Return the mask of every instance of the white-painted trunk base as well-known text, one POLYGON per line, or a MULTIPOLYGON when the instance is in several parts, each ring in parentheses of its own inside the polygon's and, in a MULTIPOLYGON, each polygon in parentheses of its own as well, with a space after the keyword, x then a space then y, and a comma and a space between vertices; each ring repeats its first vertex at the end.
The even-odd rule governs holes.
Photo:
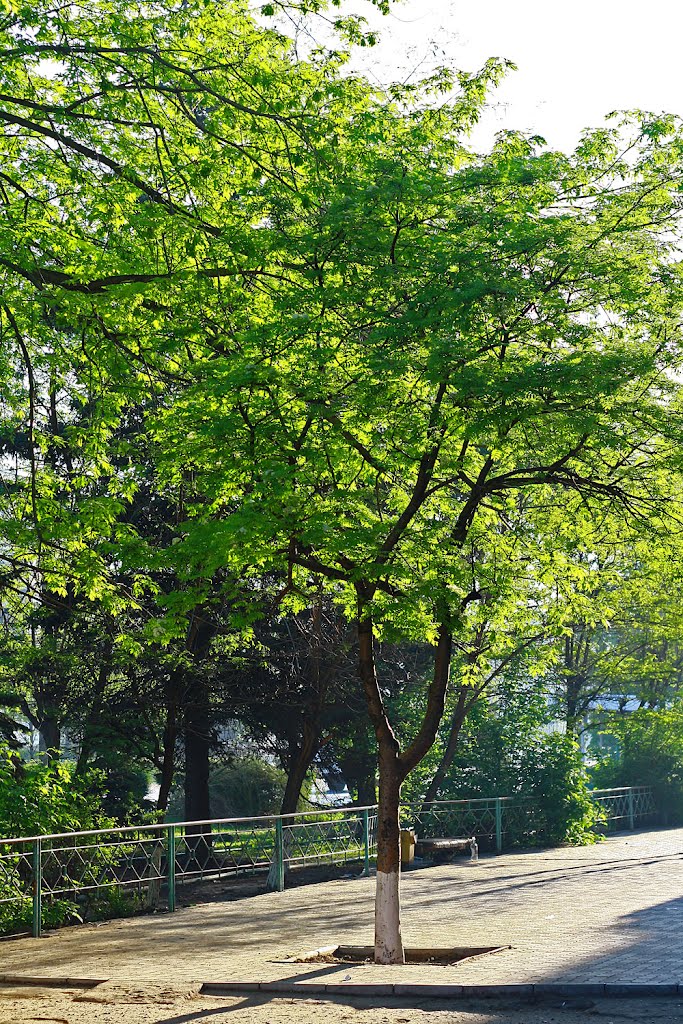
POLYGON ((375 930, 375 962, 382 964, 405 964, 405 957, 401 933, 400 914, 400 875, 399 871, 387 873, 378 871, 376 877, 375 930))

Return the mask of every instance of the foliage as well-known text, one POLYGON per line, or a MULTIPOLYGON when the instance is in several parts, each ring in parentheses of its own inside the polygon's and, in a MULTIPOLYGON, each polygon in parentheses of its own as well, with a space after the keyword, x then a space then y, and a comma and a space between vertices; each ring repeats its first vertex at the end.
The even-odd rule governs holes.
POLYGON ((103 811, 101 803, 105 779, 100 771, 92 770, 80 775, 76 774, 74 762, 59 760, 49 765, 36 761, 22 763, 0 748, 0 833, 3 837, 30 836, 102 828, 115 824, 103 811))
POLYGON ((99 791, 104 813, 122 825, 142 822, 154 817, 154 806, 146 797, 154 777, 149 768, 130 760, 122 764, 116 748, 104 749, 93 762, 93 767, 102 773, 102 784, 105 792, 99 791))
MULTIPOLYGON (((237 759, 234 763, 213 767, 209 781, 212 815, 218 818, 260 816, 279 813, 286 782, 286 774, 281 770, 255 757, 237 759)), ((168 821, 183 820, 183 808, 180 792, 179 788, 173 794, 167 816, 168 821)))
MULTIPOLYGON (((568 730, 578 734, 600 703, 619 708, 635 700, 650 708, 664 708, 680 690, 683 668, 681 645, 681 587, 683 562, 680 536, 676 531, 663 537, 651 520, 627 524, 620 515, 604 515, 599 530, 591 529, 582 509, 553 541, 558 551, 553 583, 548 598, 563 607, 562 620, 556 634, 556 657, 544 674, 557 717, 566 720, 568 730)), ((680 480, 676 474, 666 475, 673 510, 680 500, 680 480)))
POLYGON ((541 813, 538 825, 540 842, 579 844, 595 842, 596 836, 592 829, 600 820, 599 811, 591 800, 587 786, 588 779, 578 745, 572 737, 557 734, 541 737, 523 753, 520 766, 523 771, 522 790, 538 801, 541 813))
POLYGON ((642 708, 631 713, 613 714, 606 721, 605 732, 616 739, 616 750, 599 760, 591 770, 592 784, 598 788, 641 785, 651 786, 657 807, 665 819, 677 823, 683 822, 683 706, 679 698, 672 706, 659 709, 642 708))
POLYGON ((133 916, 145 912, 145 896, 132 890, 126 890, 114 885, 100 888, 86 895, 86 902, 85 915, 88 921, 109 920, 133 916))
MULTIPOLYGON (((4 746, 0 750, 0 836, 4 838, 40 835, 108 827, 114 823, 103 812, 101 805, 103 778, 100 772, 90 771, 82 775, 76 774, 74 763, 57 760, 48 765, 39 762, 23 763, 4 746)), ((0 852, 10 858, 3 861, 3 871, 0 875, 0 899, 10 901, 0 903, 0 930, 14 930, 28 924, 31 915, 30 904, 23 900, 12 900, 15 895, 31 891, 27 882, 31 862, 19 856, 11 858, 18 848, 7 845, 0 847, 0 852)), ((45 900, 44 923, 54 925, 80 916, 77 905, 70 899, 59 897, 45 900)), ((25 846, 20 848, 30 857, 30 850, 25 846)), ((96 861, 102 855, 93 851, 93 857, 96 861)))
POLYGON ((440 793, 440 799, 468 799, 497 796, 517 797, 529 801, 532 824, 524 815, 514 815, 511 833, 506 836, 507 842, 568 843, 577 844, 595 841, 595 834, 592 830, 599 817, 589 795, 588 780, 578 745, 571 737, 560 734, 547 734, 539 727, 543 712, 522 700, 503 712, 482 704, 472 713, 463 730, 455 759, 440 793))
MULTIPOLYGON (((577 607, 596 549, 581 535, 575 560, 565 542, 578 518, 592 523, 610 515, 664 529, 683 435, 680 394, 682 282, 678 236, 683 200, 683 125, 678 118, 635 111, 584 137, 572 154, 552 152, 537 138, 504 132, 487 155, 469 149, 466 138, 506 65, 490 60, 476 75, 446 73, 382 91, 343 71, 344 53, 314 46, 305 58, 278 26, 282 4, 268 3, 260 21, 243 0, 146 2, 130 17, 105 0, 54 5, 40 0, 9 12, 0 23, 0 102, 3 218, 0 234, 0 386, 7 396, 0 437, 8 484, 1 494, 3 624, 12 677, 41 731, 78 717, 87 762, 100 704, 126 708, 122 729, 168 781, 182 726, 187 769, 204 766, 222 696, 214 655, 219 645, 233 653, 263 615, 299 615, 322 595, 356 624, 363 687, 380 752, 380 799, 389 792, 393 807, 380 817, 379 848, 398 854, 399 783, 428 753, 441 722, 453 651, 466 701, 503 659, 538 631, 572 629, 560 576, 577 607), (391 728, 390 690, 372 640, 433 648, 433 673, 424 672, 405 730, 391 728), (75 710, 83 662, 106 667, 85 715, 75 710), (71 630, 79 602, 85 606, 85 631, 71 630), (97 653, 85 634, 105 640, 97 653)), ((525 756, 564 808, 558 819, 548 804, 544 828, 555 839, 583 834, 582 781, 569 741, 532 740, 525 756)), ((356 18, 342 18, 338 29, 348 41, 373 42, 356 18)), ((577 622, 604 627, 608 601, 577 622)), ((284 7, 324 15, 326 3, 305 0, 284 7)))

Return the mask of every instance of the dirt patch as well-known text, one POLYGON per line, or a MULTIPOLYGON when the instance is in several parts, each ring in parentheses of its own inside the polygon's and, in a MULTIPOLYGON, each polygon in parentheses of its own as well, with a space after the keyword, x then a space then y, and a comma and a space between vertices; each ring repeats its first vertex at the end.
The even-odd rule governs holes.
MULTIPOLYGON (((421 1001, 417 1004, 399 1000, 284 998, 269 999, 260 995, 213 998, 182 994, 173 1002, 157 1002, 149 998, 131 1001, 131 989, 125 985, 119 993, 124 1001, 103 1002, 98 1006, 82 1001, 83 992, 0 986, 0 1024, 32 1024, 40 1021, 49 1024, 205 1024, 301 1024, 414 1024, 588 1024, 592 1019, 614 1024, 643 1024, 683 1024, 683 1002, 678 999, 590 1001, 557 1000, 535 1006, 501 1000, 489 1003, 469 1001, 447 1006, 438 1001, 421 1001)), ((115 999, 113 986, 108 994, 115 999)))
POLYGON ((197 998, 201 987, 200 983, 183 985, 157 984, 148 984, 144 986, 137 986, 129 983, 112 981, 103 983, 88 991, 74 996, 73 1002, 96 1003, 114 1005, 126 1004, 133 1005, 173 1004, 183 1001, 197 998))

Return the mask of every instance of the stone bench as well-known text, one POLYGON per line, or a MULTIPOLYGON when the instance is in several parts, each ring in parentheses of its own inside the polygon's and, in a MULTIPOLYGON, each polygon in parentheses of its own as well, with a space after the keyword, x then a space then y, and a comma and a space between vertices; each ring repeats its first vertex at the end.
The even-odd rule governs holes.
POLYGON ((477 844, 475 838, 422 838, 417 840, 415 853, 418 858, 430 859, 435 863, 446 863, 453 859, 454 855, 461 852, 468 852, 472 855, 477 844))

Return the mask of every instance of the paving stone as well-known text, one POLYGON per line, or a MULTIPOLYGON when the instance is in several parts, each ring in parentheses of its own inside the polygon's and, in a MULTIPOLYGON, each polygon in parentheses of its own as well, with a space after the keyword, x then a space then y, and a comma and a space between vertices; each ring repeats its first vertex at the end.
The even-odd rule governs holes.
POLYGON ((281 981, 322 985, 366 984, 399 985, 510 985, 549 984, 624 985, 679 984, 683 959, 683 828, 622 834, 590 847, 527 851, 482 857, 475 867, 464 862, 407 871, 402 879, 404 941, 410 946, 511 946, 449 967, 426 964, 401 967, 284 963, 285 958, 327 945, 372 943, 374 879, 356 877, 290 889, 280 893, 194 906, 176 912, 63 929, 41 940, 23 939, 1 944, 0 967, 7 974, 55 979, 59 977, 128 980, 152 983, 210 981, 255 983, 281 981))

